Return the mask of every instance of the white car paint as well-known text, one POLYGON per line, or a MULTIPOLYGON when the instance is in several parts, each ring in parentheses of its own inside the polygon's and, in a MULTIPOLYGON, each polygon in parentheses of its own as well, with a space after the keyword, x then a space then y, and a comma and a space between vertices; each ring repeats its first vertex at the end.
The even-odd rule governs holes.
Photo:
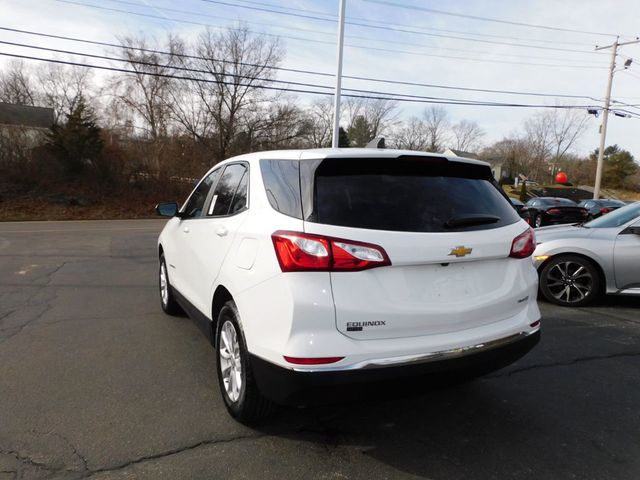
MULTIPOLYGON (((300 371, 317 371, 356 368, 369 362, 377 364, 452 349, 462 349, 518 334, 536 332, 539 328, 540 313, 536 304, 537 276, 530 259, 508 258, 513 239, 530 227, 522 220, 501 228, 470 232, 438 233, 406 233, 316 224, 281 214, 272 208, 266 194, 259 163, 261 159, 295 160, 309 158, 396 157, 400 154, 419 154, 392 150, 328 149, 324 150, 262 152, 236 157, 216 165, 211 171, 233 162, 244 161, 249 167, 249 208, 236 216, 185 220, 171 218, 158 239, 167 260, 172 285, 208 319, 212 319, 212 298, 220 285, 230 292, 238 308, 248 349, 253 354, 275 365, 300 371), (282 272, 276 257, 271 235, 278 230, 313 233, 381 245, 389 255, 392 265, 359 272, 282 272), (345 357, 337 363, 309 367, 289 364, 283 357, 345 357), (381 319, 385 326, 358 332, 346 332, 346 323, 381 319), (450 255, 451 249, 462 245, 473 248, 474 255, 458 259, 450 255)), ((479 164, 483 162, 456 158, 452 160, 479 164)))

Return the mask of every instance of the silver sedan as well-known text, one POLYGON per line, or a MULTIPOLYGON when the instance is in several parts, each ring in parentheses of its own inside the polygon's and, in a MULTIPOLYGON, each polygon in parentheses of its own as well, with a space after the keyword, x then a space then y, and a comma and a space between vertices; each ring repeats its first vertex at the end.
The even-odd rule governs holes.
POLYGON ((640 295, 640 202, 636 202, 582 225, 563 225, 540 228, 536 230, 537 247, 533 255, 533 260, 540 276, 540 291, 545 298, 555 304, 566 306, 584 306, 603 294, 640 295))

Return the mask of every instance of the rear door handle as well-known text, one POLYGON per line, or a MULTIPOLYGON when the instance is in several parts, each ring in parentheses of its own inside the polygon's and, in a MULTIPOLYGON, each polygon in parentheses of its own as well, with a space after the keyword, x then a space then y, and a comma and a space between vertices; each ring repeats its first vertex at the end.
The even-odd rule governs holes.
POLYGON ((186 225, 183 229, 184 234, 185 233, 189 233, 190 232, 190 228, 187 226, 186 225))
POLYGON ((221 227, 216 230, 216 234, 221 237, 223 237, 227 235, 228 234, 228 230, 224 227, 221 227))

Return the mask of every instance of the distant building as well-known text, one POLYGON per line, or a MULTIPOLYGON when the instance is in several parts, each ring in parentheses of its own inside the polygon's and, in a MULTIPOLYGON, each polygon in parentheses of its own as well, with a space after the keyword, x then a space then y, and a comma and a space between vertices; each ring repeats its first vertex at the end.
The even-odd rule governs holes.
POLYGON ((20 161, 30 151, 44 144, 47 132, 54 122, 54 111, 50 108, 37 107, 4 103, 0 102, 0 159, 1 163, 20 161))

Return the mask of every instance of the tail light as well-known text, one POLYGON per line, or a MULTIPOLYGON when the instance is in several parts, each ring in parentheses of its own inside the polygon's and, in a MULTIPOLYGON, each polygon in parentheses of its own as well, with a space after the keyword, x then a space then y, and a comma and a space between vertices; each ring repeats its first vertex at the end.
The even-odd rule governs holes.
POLYGON ((552 209, 547 210, 547 213, 551 214, 555 214, 560 213, 560 210, 556 208, 552 208, 552 209))
POLYGON ((383 247, 371 244, 299 232, 285 231, 277 231, 272 235, 276 256, 283 272, 304 271, 359 271, 392 264, 383 247))
POLYGON ((600 211, 601 214, 605 214, 610 212, 612 210, 609 208, 601 208, 600 211))
POLYGON ((533 229, 529 228, 528 230, 519 235, 513 240, 509 257, 518 258, 520 259, 528 257, 532 255, 536 247, 535 236, 533 229))

